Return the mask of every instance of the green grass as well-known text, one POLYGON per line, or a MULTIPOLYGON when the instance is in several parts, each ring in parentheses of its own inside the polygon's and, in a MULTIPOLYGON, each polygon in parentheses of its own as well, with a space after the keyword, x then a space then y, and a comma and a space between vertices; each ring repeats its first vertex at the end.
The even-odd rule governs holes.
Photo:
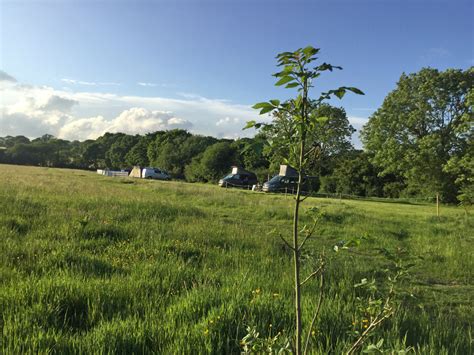
MULTIPOLYGON (((111 178, 83 171, 0 165, 0 271, 1 353, 221 353, 240 353, 239 342, 246 333, 246 325, 254 325, 263 335, 280 331, 292 334, 293 318, 291 257, 278 238, 268 232, 275 228, 289 236, 291 229, 291 197, 220 188, 208 185, 111 178)), ((444 354, 472 354, 472 338, 474 279, 474 220, 461 209, 442 206, 440 218, 435 217, 435 206, 309 198, 304 203, 304 210, 312 206, 322 206, 326 214, 317 229, 317 236, 307 244, 307 252, 314 256, 324 250, 330 259, 326 276, 325 299, 311 347, 314 353, 341 353, 351 342, 350 331, 356 294, 353 284, 365 277, 379 277, 387 262, 374 251, 378 248, 405 248, 415 262, 406 290, 414 294, 377 333, 391 347, 414 346, 419 353, 444 354), (354 237, 363 237, 363 244, 353 253, 331 253, 332 245, 354 237)), ((303 289, 305 309, 313 308, 317 300, 317 286, 311 285, 303 289)), ((307 323, 312 315, 306 310, 303 320, 307 323)), ((308 262, 303 265, 304 273, 311 271, 308 262)))

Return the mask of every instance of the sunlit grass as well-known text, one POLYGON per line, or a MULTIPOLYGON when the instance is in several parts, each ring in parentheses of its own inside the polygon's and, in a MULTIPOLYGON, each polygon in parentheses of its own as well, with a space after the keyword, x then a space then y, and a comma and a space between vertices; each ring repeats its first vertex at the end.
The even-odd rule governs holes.
MULTIPOLYGON (((274 331, 292 332, 293 320, 291 257, 279 239, 268 232, 275 228, 287 236, 290 232, 292 196, 269 195, 208 185, 136 180, 104 177, 90 172, 0 165, 0 305, 2 334, 0 345, 3 353, 43 352, 68 353, 118 352, 193 353, 240 353, 239 342, 245 334, 247 325, 255 325, 263 333, 274 331)), ((309 198, 303 206, 322 206, 326 213, 306 251, 316 254, 324 249, 331 258, 328 268, 325 298, 315 338, 314 352, 342 352, 352 340, 347 335, 353 312, 354 290, 352 286, 363 277, 379 275, 385 261, 374 252, 378 248, 405 248, 415 261, 409 290, 415 295, 381 330, 380 336, 393 347, 399 346, 404 339, 423 353, 468 353, 472 351, 473 254, 473 218, 459 208, 443 206, 440 218, 435 217, 435 206, 309 198), (364 238, 357 254, 331 255, 332 246, 341 240, 348 240, 354 237, 364 238)), ((315 285, 305 288, 305 307, 313 308, 317 300, 315 285)), ((311 315, 307 311, 303 317, 307 323, 311 315)))

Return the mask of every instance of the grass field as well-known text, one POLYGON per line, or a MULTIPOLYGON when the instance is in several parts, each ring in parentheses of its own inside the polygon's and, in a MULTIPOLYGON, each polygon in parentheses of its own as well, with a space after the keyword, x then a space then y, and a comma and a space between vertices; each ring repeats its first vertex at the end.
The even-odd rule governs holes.
MULTIPOLYGON (((264 335, 281 331, 292 333, 293 318, 291 257, 278 238, 268 232, 275 228, 288 235, 291 230, 291 197, 220 188, 208 185, 111 178, 83 171, 0 165, 0 270, 1 354, 27 353, 240 353, 239 342, 246 333, 246 325, 254 326, 264 335)), ((353 340, 348 333, 353 319, 356 290, 352 285, 365 277, 380 278, 387 261, 376 252, 376 248, 405 249, 415 264, 405 288, 412 295, 377 334, 391 349, 414 345, 419 353, 444 354, 468 354, 473 352, 474 240, 474 218, 457 207, 442 206, 440 218, 435 217, 435 206, 376 202, 307 198, 303 207, 321 206, 326 212, 317 229, 317 236, 307 244, 308 259, 324 250, 329 259, 324 292, 325 299, 312 341, 313 353, 342 353, 353 340), (339 241, 363 236, 362 245, 354 252, 333 253, 331 248, 339 241)), ((315 307, 318 289, 316 284, 304 288, 304 307, 315 307)), ((305 312, 304 320, 307 324, 312 314, 305 312)), ((303 265, 305 274, 310 271, 308 262, 303 265)))

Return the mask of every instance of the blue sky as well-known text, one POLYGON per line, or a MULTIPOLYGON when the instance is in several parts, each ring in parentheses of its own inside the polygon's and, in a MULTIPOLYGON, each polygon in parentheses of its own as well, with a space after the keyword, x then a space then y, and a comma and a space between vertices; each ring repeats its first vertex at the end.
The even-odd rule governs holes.
POLYGON ((309 45, 321 48, 321 60, 344 67, 343 71, 326 75, 320 82, 322 90, 341 85, 355 86, 366 92, 366 96, 348 96, 335 104, 343 106, 357 129, 382 102, 387 93, 393 89, 402 72, 414 72, 427 65, 438 69, 465 68, 474 65, 473 1, 416 1, 363 0, 359 1, 179 1, 0 1, 0 70, 16 79, 15 85, 8 85, 1 102, 0 134, 38 134, 44 128, 67 138, 82 139, 96 135, 105 129, 119 129, 129 116, 132 124, 122 130, 140 134, 145 130, 176 125, 200 133, 234 137, 242 135, 239 127, 255 114, 249 108, 253 103, 272 98, 283 99, 292 95, 291 91, 274 87, 275 54, 309 45), (45 108, 52 96, 70 101, 49 113, 45 108), (45 117, 56 116, 56 123, 45 124, 45 117), (14 125, 12 113, 23 126, 14 125), (152 124, 152 119, 161 120, 161 126, 152 124), (61 131, 62 127, 73 124, 69 129, 61 131), (120 122, 114 122, 126 111, 120 122), (89 128, 97 123, 97 130, 89 128))

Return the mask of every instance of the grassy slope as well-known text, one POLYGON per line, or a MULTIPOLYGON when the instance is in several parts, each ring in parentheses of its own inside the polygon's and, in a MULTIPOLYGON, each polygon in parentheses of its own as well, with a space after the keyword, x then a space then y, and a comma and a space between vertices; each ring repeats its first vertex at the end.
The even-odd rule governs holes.
MULTIPOLYGON (((133 180, 103 177, 90 172, 0 165, 0 305, 2 333, 0 347, 6 354, 28 351, 83 352, 111 351, 128 352, 238 352, 240 339, 246 334, 245 325, 255 325, 264 334, 281 330, 291 331, 292 317, 290 256, 278 239, 268 233, 273 227, 289 234, 292 198, 279 195, 267 195, 236 190, 224 190, 209 185, 133 180)), ((318 237, 308 244, 309 252, 315 254, 324 249, 331 256, 331 247, 339 241, 364 236, 364 242, 356 254, 343 254, 331 259, 324 293, 326 298, 317 327, 314 352, 341 351, 351 342, 347 334, 352 322, 354 291, 352 285, 363 277, 379 274, 386 262, 374 253, 376 247, 405 248, 417 262, 412 272, 413 278, 408 290, 415 295, 382 330, 386 343, 397 346, 406 335, 407 345, 416 345, 422 353, 467 353, 472 351, 473 277, 473 218, 456 207, 443 207, 441 219, 434 217, 434 206, 321 199, 307 199, 305 207, 324 205, 326 216, 318 228, 318 237)), ((313 307, 316 302, 315 286, 309 286, 306 290, 305 307, 313 307)))

